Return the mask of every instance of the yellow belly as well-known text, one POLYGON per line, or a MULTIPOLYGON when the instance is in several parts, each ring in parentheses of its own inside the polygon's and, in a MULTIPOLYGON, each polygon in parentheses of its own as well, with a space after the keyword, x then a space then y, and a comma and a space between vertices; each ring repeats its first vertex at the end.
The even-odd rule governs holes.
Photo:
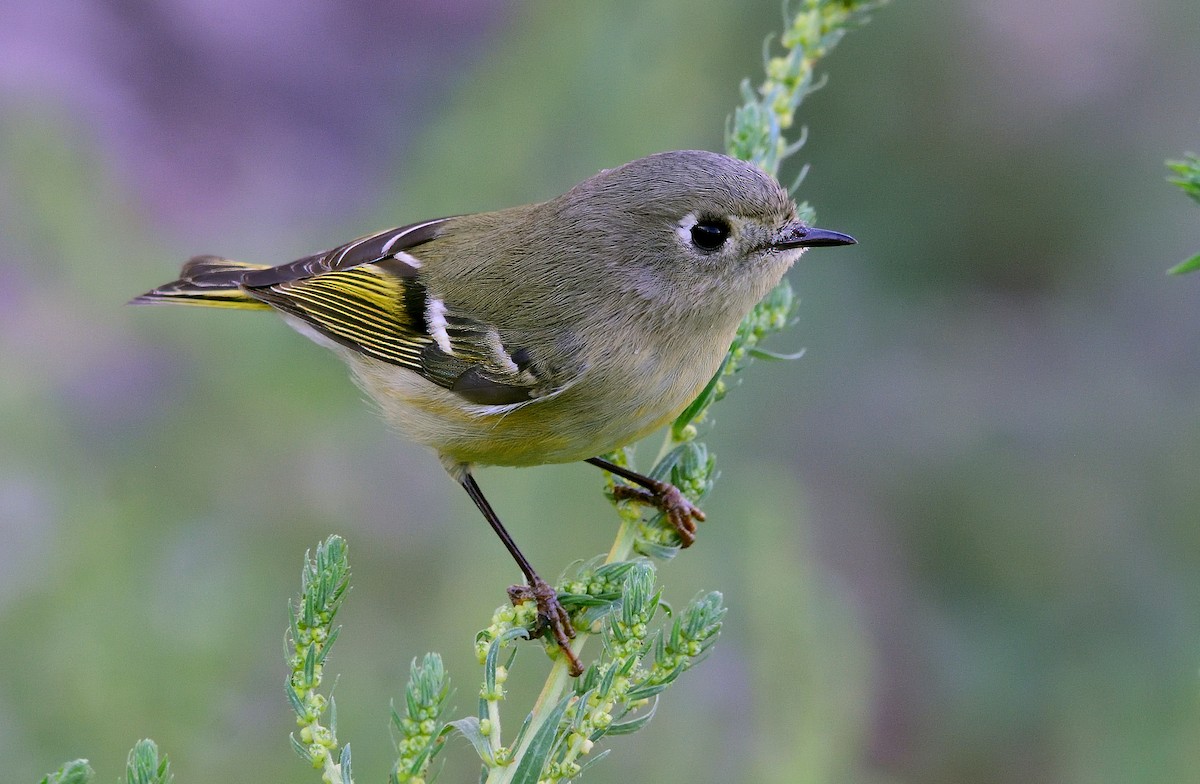
POLYGON ((669 422, 700 393, 716 368, 686 365, 651 384, 635 382, 598 387, 584 380, 556 395, 514 406, 493 407, 468 404, 460 397, 402 368, 347 356, 359 385, 378 403, 385 418, 404 435, 437 451, 445 461, 454 463, 523 466, 576 461, 603 454, 638 440, 669 422))

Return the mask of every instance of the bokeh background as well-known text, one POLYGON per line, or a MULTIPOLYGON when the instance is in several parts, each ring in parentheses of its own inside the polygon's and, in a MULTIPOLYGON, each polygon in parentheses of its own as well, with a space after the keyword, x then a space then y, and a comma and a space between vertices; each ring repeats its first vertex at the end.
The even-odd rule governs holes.
MULTIPOLYGON (((457 714, 473 712, 478 677, 470 642, 518 574, 474 510, 429 454, 386 433, 334 359, 264 314, 123 307, 128 298, 173 277, 180 260, 200 251, 278 263, 391 224, 547 198, 603 167, 666 148, 718 148, 742 77, 760 78, 762 38, 781 27, 779 4, 646 0, 595 4, 490 0, 284 3, 273 0, 7 0, 0 9, 0 621, 0 753, 6 782, 29 781, 80 755, 112 781, 135 739, 150 735, 171 755, 178 782, 317 780, 290 751, 281 659, 286 613, 304 551, 332 531, 348 537, 355 577, 334 659, 341 739, 351 741, 359 781, 381 780, 392 757, 385 716, 414 656, 439 649, 457 680, 457 714)), ((1200 249, 1200 211, 1164 180, 1163 160, 1200 147, 1200 6, 1192 0, 934 0, 893 3, 822 65, 830 83, 801 109, 811 140, 783 176, 813 166, 798 195, 814 202, 821 225, 857 235, 857 248, 812 252, 790 276, 802 298, 798 327, 773 347, 808 350, 801 362, 753 365, 743 386, 718 406, 710 439, 722 472, 698 546, 661 570, 671 601, 719 588, 732 608, 713 656, 665 697, 654 722, 589 773, 589 781, 946 782, 1182 782, 1200 776, 1200 277, 1169 279, 1164 270, 1200 249)), ((482 471, 480 481, 534 562, 548 575, 607 547, 615 525, 591 467, 482 471)), ((518 658, 509 729, 547 663, 533 647, 518 658)), ((472 751, 457 740, 441 780, 473 780, 472 751)))

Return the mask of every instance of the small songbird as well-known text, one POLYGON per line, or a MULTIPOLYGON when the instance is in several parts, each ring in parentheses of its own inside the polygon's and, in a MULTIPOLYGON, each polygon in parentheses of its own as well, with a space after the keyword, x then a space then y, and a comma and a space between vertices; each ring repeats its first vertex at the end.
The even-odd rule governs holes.
POLYGON ((803 225, 787 192, 772 177, 747 162, 705 151, 672 151, 649 156, 599 173, 550 201, 495 211, 423 221, 357 239, 332 250, 273 267, 202 255, 186 261, 178 279, 134 299, 133 303, 175 303, 278 311, 298 331, 338 353, 390 423, 407 436, 434 449, 451 476, 463 486, 517 562, 528 584, 509 589, 513 602, 535 598, 542 631, 550 631, 568 658, 573 675, 582 669, 568 642, 575 632, 552 587, 536 573, 502 525, 471 474, 475 465, 525 466, 586 460, 635 484, 627 495, 660 506, 687 547, 703 514, 673 486, 598 458, 667 424, 697 396, 717 371, 741 320, 808 247, 854 244, 853 237, 803 225))

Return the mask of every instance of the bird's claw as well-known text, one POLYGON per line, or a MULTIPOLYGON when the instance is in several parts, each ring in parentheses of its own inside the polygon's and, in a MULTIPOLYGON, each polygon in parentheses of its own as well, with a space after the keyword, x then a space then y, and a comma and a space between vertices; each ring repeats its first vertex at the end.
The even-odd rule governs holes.
POLYGON ((513 585, 508 590, 510 601, 516 605, 532 599, 536 602, 537 612, 537 625, 532 633, 535 638, 549 632, 567 660, 569 674, 574 677, 581 675, 583 671, 583 666, 571 647, 570 640, 576 635, 569 615, 558 599, 556 589, 543 579, 536 577, 530 585, 513 585))
POLYGON ((618 500, 632 500, 656 507, 662 511, 680 539, 681 547, 686 548, 693 544, 696 538, 696 522, 705 520, 705 515, 697 506, 687 499, 677 487, 669 483, 659 481, 653 489, 647 489, 630 485, 617 484, 613 486, 613 496, 618 500))

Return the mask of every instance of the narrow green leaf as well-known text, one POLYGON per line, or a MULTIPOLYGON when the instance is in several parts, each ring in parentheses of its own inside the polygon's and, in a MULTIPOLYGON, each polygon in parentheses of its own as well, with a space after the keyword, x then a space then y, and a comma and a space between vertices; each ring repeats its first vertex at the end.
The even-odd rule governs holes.
MULTIPOLYGON (((618 672, 618 667, 609 667, 597 686, 597 691, 600 695, 605 696, 611 692, 612 686, 618 672)), ((582 716, 585 711, 578 711, 578 715, 582 716)), ((580 699, 586 702, 587 695, 580 699)))
POLYGON ((668 480, 673 469, 687 459, 688 454, 694 452, 698 446, 693 442, 685 442, 674 447, 653 467, 649 474, 650 478, 661 480, 668 480))
POLYGON ((297 739, 294 733, 288 734, 293 749, 302 759, 311 764, 312 760, 311 754, 307 747, 298 740, 297 739))
POLYGON ((523 740, 532 721, 532 713, 528 713, 525 717, 519 730, 514 740, 511 745, 512 749, 520 748, 523 740))
POLYGON ((1200 253, 1194 256, 1168 270, 1168 274, 1175 275, 1180 275, 1193 272, 1200 270, 1200 253))
POLYGON ((593 736, 591 740, 595 740, 602 735, 623 735, 635 732, 648 724, 655 714, 659 702, 656 696, 647 711, 633 718, 612 723, 604 730, 593 736))
POLYGON ((485 692, 490 695, 496 693, 496 675, 497 661, 501 644, 501 638, 498 637, 489 645, 485 660, 485 692))
POLYGON ((566 608, 571 609, 587 607, 599 607, 612 604, 618 594, 612 593, 610 594, 595 595, 587 594, 559 594, 559 602, 566 608))
POLYGON ((639 686, 629 690, 625 698, 631 702, 656 696, 666 689, 683 671, 684 667, 680 666, 675 669, 661 682, 656 684, 639 686))
POLYGON ((289 678, 285 684, 285 692, 289 702, 294 712, 297 716, 301 716, 306 712, 289 678))
POLYGON ((315 686, 314 681, 316 661, 316 645, 309 645, 306 651, 303 672, 306 688, 312 688, 315 686))
POLYGON ((294 649, 299 639, 299 629, 298 625, 299 621, 297 608, 293 602, 289 600, 288 604, 290 625, 290 635, 288 639, 288 647, 294 649))
POLYGON ((483 762, 491 767, 495 762, 489 742, 483 735, 481 731, 479 717, 469 716, 464 718, 449 722, 449 725, 461 733, 472 745, 483 762))
POLYGON ((532 738, 521 756, 510 784, 537 784, 556 744, 560 721, 574 695, 567 695, 554 708, 532 738))
POLYGON ((747 352, 753 357, 766 360, 777 361, 792 361, 800 359, 806 353, 806 349, 801 349, 798 351, 788 354, 783 354, 756 347, 753 347, 747 352))
POLYGON ((617 603, 612 600, 607 600, 599 604, 590 607, 578 616, 579 622, 583 628, 589 628, 596 622, 606 617, 617 607, 617 603))
POLYGON ((725 356, 717 371, 697 397, 684 410, 676 419, 672 426, 672 437, 676 440, 682 440, 683 430, 694 421, 699 414, 706 409, 713 400, 718 383, 725 371, 730 360, 729 354, 725 356))
POLYGON ((680 553, 681 547, 676 545, 666 545, 639 541, 635 548, 639 554, 660 560, 670 560, 680 553))
POLYGON ((318 663, 324 665, 327 658, 332 648, 338 637, 341 626, 332 629, 323 645, 319 656, 318 663))
POLYGON ((523 627, 518 626, 509 629, 502 633, 499 638, 504 642, 508 642, 517 639, 529 639, 529 631, 523 627))
POLYGON ((394 732, 402 732, 403 730, 402 718, 396 709, 394 699, 390 703, 390 715, 391 727, 394 732))
MULTIPOLYGON (((407 688, 405 694, 406 703, 408 716, 413 717, 420 711, 420 703, 415 688, 407 688)), ((414 657, 412 664, 412 671, 415 673, 417 665, 414 657)), ((413 681, 410 678, 410 687, 413 681)))

